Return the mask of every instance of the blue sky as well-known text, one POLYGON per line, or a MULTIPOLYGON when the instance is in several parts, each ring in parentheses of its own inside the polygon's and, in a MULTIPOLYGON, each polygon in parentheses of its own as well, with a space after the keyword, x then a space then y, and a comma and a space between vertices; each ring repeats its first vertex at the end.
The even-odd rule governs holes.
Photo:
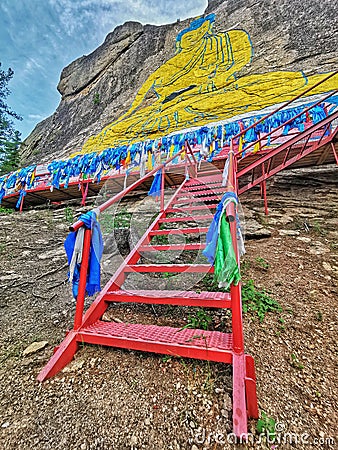
POLYGON ((0 59, 3 71, 11 67, 15 73, 9 85, 11 92, 7 102, 15 112, 23 116, 23 121, 15 124, 24 138, 28 136, 36 124, 54 112, 61 98, 56 88, 62 68, 77 58, 94 50, 104 41, 106 35, 118 25, 130 20, 135 20, 144 24, 149 23, 157 25, 174 22, 179 18, 184 19, 202 14, 207 5, 207 0, 38 0, 0 0, 0 59))

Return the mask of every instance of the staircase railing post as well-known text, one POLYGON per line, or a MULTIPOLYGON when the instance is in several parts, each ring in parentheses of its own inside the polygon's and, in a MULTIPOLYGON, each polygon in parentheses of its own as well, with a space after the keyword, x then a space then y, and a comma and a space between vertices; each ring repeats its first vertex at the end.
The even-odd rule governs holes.
POLYGON ((88 268, 90 250, 91 236, 91 229, 85 229, 84 236, 82 258, 81 266, 80 269, 80 273, 78 289, 78 293, 76 301, 76 308, 74 322, 74 330, 78 330, 82 323, 83 314, 84 310, 84 303, 86 291, 86 287, 88 268))
POLYGON ((165 166, 162 167, 161 184, 161 189, 160 206, 160 211, 163 212, 164 208, 164 195, 165 177, 165 166))
POLYGON ((233 349, 236 354, 242 354, 244 351, 244 343, 242 323, 242 318, 241 295, 241 289, 239 284, 235 286, 232 284, 230 288, 231 299, 232 303, 232 325, 233 345, 233 349))
POLYGON ((187 180, 189 176, 188 161, 187 148, 185 144, 185 155, 184 153, 185 161, 185 177, 187 180))
MULTIPOLYGON (((244 341, 243 332, 242 313, 241 290, 240 284, 236 285, 232 283, 230 287, 231 300, 232 320, 233 349, 236 354, 244 354, 244 341)), ((240 264, 238 251, 237 240, 236 208, 234 203, 230 202, 227 208, 227 217, 229 222, 232 239, 232 242, 234 251, 238 265, 240 264)), ((227 188, 229 192, 237 193, 236 166, 236 161, 234 157, 234 153, 231 140, 230 146, 229 157, 228 182, 227 188)))
POLYGON ((331 146, 336 162, 337 166, 338 164, 338 157, 337 153, 335 149, 335 146, 333 142, 331 142, 331 146))
POLYGON ((263 197, 264 201, 265 216, 266 215, 268 215, 268 204, 267 200, 266 181, 265 176, 266 174, 264 161, 262 164, 262 175, 264 178, 262 182, 261 183, 261 196, 263 197))
POLYGON ((189 159, 190 165, 192 168, 192 177, 197 177, 198 170, 198 163, 194 154, 188 141, 187 139, 185 142, 186 157, 188 154, 188 150, 192 158, 193 162, 190 161, 190 157, 189 159))

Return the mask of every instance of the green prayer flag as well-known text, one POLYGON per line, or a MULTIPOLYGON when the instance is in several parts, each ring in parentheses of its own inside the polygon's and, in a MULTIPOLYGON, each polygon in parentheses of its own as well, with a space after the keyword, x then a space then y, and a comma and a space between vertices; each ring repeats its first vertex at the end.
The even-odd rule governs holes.
POLYGON ((216 280, 219 284, 219 286, 228 289, 232 281, 236 286, 240 280, 240 273, 235 254, 232 242, 232 239, 230 229, 230 225, 227 221, 224 213, 219 221, 221 221, 220 226, 215 257, 214 270, 214 275, 216 280))

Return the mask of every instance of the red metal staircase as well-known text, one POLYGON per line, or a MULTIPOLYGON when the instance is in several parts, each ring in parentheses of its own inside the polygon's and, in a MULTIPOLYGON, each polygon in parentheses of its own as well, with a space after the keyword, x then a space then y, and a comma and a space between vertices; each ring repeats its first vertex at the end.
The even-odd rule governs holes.
MULTIPOLYGON (((213 273, 213 268, 207 262, 192 264, 145 264, 142 257, 145 252, 157 252, 202 250, 205 246, 204 236, 208 229, 202 222, 210 223, 216 206, 225 190, 222 186, 222 175, 202 176, 184 180, 110 280, 83 316, 83 310, 85 291, 86 269, 81 273, 74 326, 48 363, 38 376, 38 380, 42 381, 56 374, 72 359, 80 343, 95 344, 214 361, 233 365, 233 421, 234 431, 238 436, 247 433, 247 417, 258 417, 254 363, 253 358, 244 353, 240 286, 231 286, 230 293, 204 291, 200 292, 180 290, 131 290, 123 288, 128 276, 134 273, 213 273), (162 326, 108 322, 102 321, 102 316, 111 302, 123 302, 221 308, 229 308, 232 313, 232 333, 227 333, 197 329, 185 329, 162 326), (199 237, 198 242, 177 244, 152 244, 153 239, 157 236, 178 235, 194 235, 199 237), (176 222, 181 225, 193 221, 198 225, 169 229, 163 228, 168 224, 176 222), (203 215, 199 206, 203 206, 203 215)), ((81 269, 87 265, 91 231, 86 229, 85 234, 83 260, 81 269)), ((233 218, 236 212, 229 209, 228 216, 231 226, 234 245, 236 245, 236 227, 233 218)), ((232 190, 235 182, 234 164, 232 170, 227 190, 232 190)))

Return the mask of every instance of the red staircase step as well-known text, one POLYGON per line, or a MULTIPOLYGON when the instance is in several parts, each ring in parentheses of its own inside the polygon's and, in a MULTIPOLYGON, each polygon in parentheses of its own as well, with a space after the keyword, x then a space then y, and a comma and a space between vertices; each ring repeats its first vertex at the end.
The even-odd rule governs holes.
POLYGON ((207 184, 216 183, 220 183, 222 180, 222 174, 218 173, 209 175, 210 176, 206 175, 207 173, 208 172, 204 172, 204 174, 199 174, 199 175, 198 179, 192 179, 188 181, 185 185, 186 187, 189 186, 203 185, 207 184))
POLYGON ((191 202, 198 203, 208 201, 220 200, 220 196, 214 195, 208 195, 210 196, 202 197, 190 197, 185 201, 180 198, 179 201, 175 201, 174 205, 178 205, 180 201, 183 204, 188 202, 189 201, 193 201, 191 202))
POLYGON ((107 322, 98 321, 80 330, 76 338, 78 342, 144 351, 184 357, 194 358, 227 363, 232 363, 232 335, 215 331, 208 331, 196 329, 184 329, 161 326, 107 322))
POLYGON ((217 208, 218 204, 213 204, 209 205, 192 205, 188 207, 171 207, 166 210, 166 213, 183 212, 189 212, 189 213, 194 210, 198 210, 215 209, 217 208))
POLYGON ((124 269, 125 272, 152 273, 162 273, 166 272, 173 273, 214 273, 214 267, 206 264, 144 264, 139 264, 137 265, 127 265, 124 269))
POLYGON ((216 168, 215 169, 207 170, 205 170, 209 167, 205 168, 204 169, 203 164, 200 169, 199 175, 199 179, 201 179, 203 177, 214 178, 218 179, 220 178, 222 174, 220 170, 216 168))
POLYGON ((196 197, 213 194, 220 194, 226 192, 227 188, 223 187, 206 187, 205 185, 204 189, 196 190, 190 191, 192 190, 183 190, 179 193, 177 197, 179 198, 187 196, 192 197, 196 197))
POLYGON ((184 190, 186 190, 190 192, 193 192, 205 189, 205 188, 216 189, 221 188, 222 186, 221 182, 212 182, 214 183, 200 184, 191 185, 185 187, 184 190))
POLYGON ((139 247, 138 251, 142 252, 149 251, 167 251, 165 250, 173 251, 177 251, 181 250, 184 251, 201 250, 205 248, 207 244, 203 243, 188 243, 184 244, 176 244, 160 245, 152 244, 139 247))
POLYGON ((196 233, 205 233, 208 231, 208 227, 195 227, 191 228, 171 229, 158 230, 154 230, 149 232, 149 236, 168 235, 172 235, 179 234, 177 235, 196 233))
POLYGON ((196 221, 209 220, 213 219, 214 215, 210 214, 205 214, 207 215, 192 216, 176 217, 164 218, 159 220, 159 223, 168 223, 177 222, 196 221))
POLYGON ((183 193, 177 197, 177 199, 175 203, 178 201, 182 202, 193 201, 209 200, 210 196, 212 198, 216 197, 220 200, 223 194, 212 190, 208 191, 203 191, 201 194, 197 193, 183 193))
POLYGON ((167 304, 185 306, 207 307, 216 308, 231 308, 231 300, 230 293, 214 292, 203 291, 199 293, 192 291, 175 291, 163 290, 159 291, 155 290, 118 290, 109 292, 104 297, 104 301, 115 302, 127 302, 136 303, 159 304, 167 304))

